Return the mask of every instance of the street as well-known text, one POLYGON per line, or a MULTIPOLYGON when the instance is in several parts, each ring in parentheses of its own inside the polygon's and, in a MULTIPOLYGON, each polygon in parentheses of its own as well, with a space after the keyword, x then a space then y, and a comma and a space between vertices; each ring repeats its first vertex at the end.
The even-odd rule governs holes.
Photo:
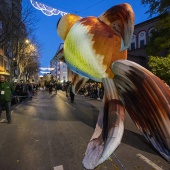
MULTIPOLYGON (((93 133, 96 123, 99 110, 101 107, 102 102, 97 100, 92 100, 83 96, 77 95, 75 97, 75 102, 71 103, 63 91, 58 91, 56 95, 55 91, 50 94, 44 90, 39 90, 32 99, 26 99, 21 103, 12 106, 12 116, 13 124, 7 124, 5 118, 5 111, 3 111, 0 126, 0 170, 83 170, 81 162, 82 162, 87 145, 93 133)), ((99 170, 170 170, 170 164, 157 153, 141 134, 132 121, 128 114, 126 114, 125 125, 125 129, 121 144, 119 146, 109 159, 104 162, 104 163, 95 169, 99 170)))

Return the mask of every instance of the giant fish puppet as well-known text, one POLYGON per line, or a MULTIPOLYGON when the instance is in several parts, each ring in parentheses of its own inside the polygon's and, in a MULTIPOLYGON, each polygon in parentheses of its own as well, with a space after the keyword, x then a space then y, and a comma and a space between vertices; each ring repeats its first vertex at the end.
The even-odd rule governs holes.
POLYGON ((126 3, 124 4, 120 4, 112 7, 98 17, 91 16, 83 18, 73 14, 68 14, 64 16, 58 21, 57 28, 58 35, 64 40, 64 45, 62 50, 64 55, 59 55, 58 59, 64 61, 72 71, 76 73, 73 83, 73 89, 76 94, 89 78, 90 79, 103 83, 104 88, 103 107, 99 113, 97 124, 91 139, 88 144, 82 164, 87 169, 94 169, 108 158, 115 150, 119 145, 123 136, 124 128, 125 108, 135 124, 144 136, 165 159, 170 162, 170 91, 163 81, 146 69, 136 63, 127 60, 127 49, 130 44, 134 29, 134 14, 130 5, 126 3))

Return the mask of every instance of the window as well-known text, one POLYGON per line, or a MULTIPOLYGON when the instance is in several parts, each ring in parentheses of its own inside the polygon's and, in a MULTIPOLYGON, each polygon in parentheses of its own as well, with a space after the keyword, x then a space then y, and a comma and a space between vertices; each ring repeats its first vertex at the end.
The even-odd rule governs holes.
POLYGON ((3 57, 4 56, 0 55, 0 66, 3 67, 3 57))
POLYGON ((0 19, 0 29, 2 29, 2 21, 0 19))
POLYGON ((131 50, 134 50, 135 48, 135 42, 131 43, 131 50))
POLYGON ((136 49, 136 35, 133 35, 132 38, 131 43, 131 47, 130 45, 129 50, 133 50, 136 49))
POLYGON ((3 30, 2 22, 0 19, 0 36, 2 33, 2 28, 3 30))
POLYGON ((4 60, 4 66, 5 70, 9 70, 8 69, 7 67, 8 67, 7 63, 8 62, 4 60))
POLYGON ((146 46, 146 32, 145 31, 141 31, 138 35, 139 36, 138 39, 138 44, 139 44, 138 48, 143 48, 144 46, 145 44, 146 46))
POLYGON ((149 29, 148 36, 150 40, 151 35, 152 37, 152 32, 156 29, 153 27, 149 29))
POLYGON ((140 40, 140 48, 143 48, 145 44, 144 40, 140 40))

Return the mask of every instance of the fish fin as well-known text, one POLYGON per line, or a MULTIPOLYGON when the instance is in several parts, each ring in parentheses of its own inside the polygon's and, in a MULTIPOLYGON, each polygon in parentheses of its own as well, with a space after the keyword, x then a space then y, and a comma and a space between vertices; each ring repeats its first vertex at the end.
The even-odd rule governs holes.
POLYGON ((81 88, 82 87, 83 87, 85 83, 89 80, 89 78, 81 76, 75 73, 75 75, 73 79, 72 86, 72 90, 74 94, 78 93, 78 92, 81 88))
POLYGON ((110 157, 110 156, 120 144, 123 135, 124 129, 124 123, 125 111, 124 107, 121 102, 117 97, 118 97, 116 91, 113 80, 111 79, 103 79, 103 83, 105 88, 105 92, 103 100, 103 106, 100 111, 99 114, 95 130, 89 143, 88 144, 84 159, 83 160, 83 166, 87 169, 94 169, 110 157), (110 90, 113 88, 115 90, 110 90))
POLYGON ((164 158, 170 162, 170 90, 165 84, 162 80, 153 74, 148 70, 134 62, 126 60, 118 60, 112 64, 112 70, 115 74, 114 81, 116 85, 120 99, 131 117, 133 121, 141 132, 142 132, 145 137, 153 146, 164 158))

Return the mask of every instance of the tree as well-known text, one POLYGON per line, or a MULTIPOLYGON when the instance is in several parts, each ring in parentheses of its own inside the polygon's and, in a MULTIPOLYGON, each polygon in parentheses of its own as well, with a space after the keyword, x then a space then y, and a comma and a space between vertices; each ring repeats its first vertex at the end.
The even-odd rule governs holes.
POLYGON ((26 27, 27 33, 28 35, 32 35, 37 28, 37 26, 36 26, 39 20, 39 18, 37 16, 35 11, 30 2, 31 1, 26 0, 22 0, 22 24, 23 22, 26 27))
POLYGON ((18 66, 19 70, 18 79, 19 81, 24 72, 25 74, 26 72, 27 76, 33 72, 34 71, 36 70, 32 70, 28 69, 32 66, 32 68, 39 70, 37 69, 39 61, 38 59, 39 55, 37 49, 38 47, 34 44, 27 40, 27 42, 25 41, 20 44, 20 42, 18 42, 18 54, 16 58, 16 62, 18 66), (34 66, 36 67, 33 67, 34 66))
POLYGON ((149 56, 149 60, 148 64, 151 69, 152 72, 161 79, 165 81, 169 86, 170 84, 170 55, 166 56, 168 57, 151 56, 149 56))
POLYGON ((38 80, 38 71, 40 64, 39 62, 37 58, 34 59, 37 59, 37 60, 36 60, 33 62, 27 65, 24 70, 24 74, 26 78, 26 82, 27 81, 31 79, 35 79, 38 80))
POLYGON ((4 46, 5 45, 9 46, 8 43, 14 41, 14 40, 19 41, 20 37, 26 36, 35 29, 35 23, 37 22, 37 18, 34 14, 32 7, 28 4, 28 0, 26 3, 26 0, 23 0, 25 5, 22 6, 22 0, 14 0, 8 1, 0 0, 0 42, 0 46, 4 46))
MULTIPOLYGON (((21 18, 21 14, 18 9, 17 15, 16 13, 13 13, 12 0, 11 2, 9 1, 0 0, 0 20, 1 24, 0 33, 0 46, 1 46, 8 43, 9 41, 12 37, 13 33, 15 33, 15 30, 19 30, 21 18)), ((19 7, 20 7, 19 3, 18 6, 19 7)))
POLYGON ((146 48, 147 53, 150 55, 158 55, 163 51, 165 56, 169 54, 170 54, 170 0, 141 0, 141 3, 149 5, 149 10, 145 12, 150 14, 150 17, 154 15, 159 15, 159 20, 156 26, 156 28, 152 33, 150 40, 146 48))

